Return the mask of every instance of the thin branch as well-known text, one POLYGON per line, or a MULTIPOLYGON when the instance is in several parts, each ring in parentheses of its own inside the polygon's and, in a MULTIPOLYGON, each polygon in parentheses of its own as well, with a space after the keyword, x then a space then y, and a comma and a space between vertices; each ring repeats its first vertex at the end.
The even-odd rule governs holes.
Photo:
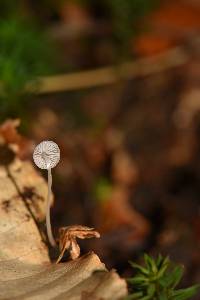
MULTIPOLYGON (((39 94, 56 93, 65 91, 69 91, 89 88, 112 84, 124 80, 131 79, 137 77, 152 75, 166 70, 184 65, 188 62, 189 58, 186 52, 180 47, 176 47, 164 53, 154 56, 147 58, 142 58, 137 60, 124 63, 120 65, 110 66, 87 71, 83 71, 66 74, 55 75, 53 76, 39 77, 38 80, 39 83, 35 89, 35 85, 28 83, 25 90, 39 94)), ((1 81, 0 86, 1 88, 1 81)))
MULTIPOLYGON (((58 92, 83 89, 94 87, 111 84, 115 83, 123 79, 130 79, 136 77, 144 76, 154 74, 165 70, 183 65, 188 62, 188 57, 186 53, 180 48, 174 48, 162 54, 157 55, 149 58, 143 58, 136 61, 131 62, 127 62, 117 66, 110 66, 101 68, 94 70, 84 71, 66 74, 44 77, 39 78, 40 84, 36 93, 41 94, 58 92)), ((29 84, 28 89, 32 88, 29 84)))

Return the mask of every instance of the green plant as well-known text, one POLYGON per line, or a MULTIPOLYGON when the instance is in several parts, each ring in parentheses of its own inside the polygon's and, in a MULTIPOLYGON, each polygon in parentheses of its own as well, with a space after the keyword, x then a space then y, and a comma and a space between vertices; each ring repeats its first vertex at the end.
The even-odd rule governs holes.
POLYGON ((157 300, 182 300, 191 299, 197 292, 200 286, 199 285, 195 285, 191 287, 183 289, 175 289, 181 280, 183 275, 183 267, 179 265, 175 265, 170 261, 168 257, 162 257, 160 254, 156 260, 146 254, 144 256, 145 265, 144 267, 130 261, 131 266, 136 270, 136 275, 133 277, 128 279, 128 281, 132 287, 134 292, 127 297, 127 300, 137 299, 138 300, 150 300, 148 299, 157 300))

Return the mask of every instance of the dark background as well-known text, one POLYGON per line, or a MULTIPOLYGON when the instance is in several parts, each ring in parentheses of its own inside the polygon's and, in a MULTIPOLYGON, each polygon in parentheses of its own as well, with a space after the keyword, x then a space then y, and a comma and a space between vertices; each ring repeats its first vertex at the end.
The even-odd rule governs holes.
MULTIPOLYGON (((33 1, 0 1, 0 114, 1 122, 11 118, 21 118, 20 131, 36 143, 47 139, 56 141, 61 149, 61 163, 53 170, 55 202, 52 212, 52 217, 55 233, 61 225, 80 224, 95 227, 103 237, 97 241, 92 240, 82 243, 83 254, 91 248, 99 255, 109 268, 116 268, 121 275, 129 277, 132 273, 128 260, 140 261, 143 253, 169 255, 171 259, 186 266, 184 285, 200 282, 200 29, 200 8, 199 1, 192 1, 106 0, 102 1, 82 0, 55 1, 51 0, 33 1), (80 88, 85 78, 81 71, 92 70, 111 65, 118 79, 115 83, 93 85, 91 76, 91 86, 80 88), (60 90, 55 81, 50 82, 54 92, 42 92, 39 77, 69 74, 76 72, 80 75, 72 91, 67 87, 60 90), (139 66, 134 75, 120 80, 118 67, 122 62, 130 62, 137 63, 142 61, 143 69, 139 66), (30 82, 35 85, 33 90, 26 89, 30 82), (168 62, 163 64, 163 57, 168 62)), ((31 156, 25 145, 23 155, 26 158, 31 156)))

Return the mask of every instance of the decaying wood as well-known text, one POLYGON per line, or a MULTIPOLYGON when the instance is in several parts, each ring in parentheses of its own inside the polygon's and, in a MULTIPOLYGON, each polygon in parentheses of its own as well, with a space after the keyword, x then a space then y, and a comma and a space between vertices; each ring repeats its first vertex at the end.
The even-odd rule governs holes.
POLYGON ((31 162, 23 162, 15 158, 5 166, 1 161, 0 170, 0 299, 3 300, 41 300, 39 299, 47 300, 51 299, 58 300, 87 300, 91 299, 95 300, 112 300, 123 299, 127 293, 127 289, 125 281, 119 277, 115 271, 108 272, 104 265, 95 253, 90 253, 76 260, 58 264, 51 263, 48 255, 48 251, 43 241, 38 225, 44 218, 45 199, 47 190, 46 184, 44 180, 33 168, 31 162))

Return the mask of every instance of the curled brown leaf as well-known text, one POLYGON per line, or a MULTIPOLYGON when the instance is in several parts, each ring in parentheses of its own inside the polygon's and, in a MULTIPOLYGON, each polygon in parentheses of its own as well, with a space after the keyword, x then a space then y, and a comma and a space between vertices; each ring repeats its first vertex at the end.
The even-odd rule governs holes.
POLYGON ((77 238, 81 239, 92 238, 99 238, 100 234, 92 228, 86 226, 78 225, 71 225, 73 226, 61 227, 59 230, 59 242, 60 254, 58 258, 56 263, 59 263, 64 255, 65 251, 69 250, 69 253, 72 260, 77 259, 80 255, 80 248, 77 242, 77 238))

